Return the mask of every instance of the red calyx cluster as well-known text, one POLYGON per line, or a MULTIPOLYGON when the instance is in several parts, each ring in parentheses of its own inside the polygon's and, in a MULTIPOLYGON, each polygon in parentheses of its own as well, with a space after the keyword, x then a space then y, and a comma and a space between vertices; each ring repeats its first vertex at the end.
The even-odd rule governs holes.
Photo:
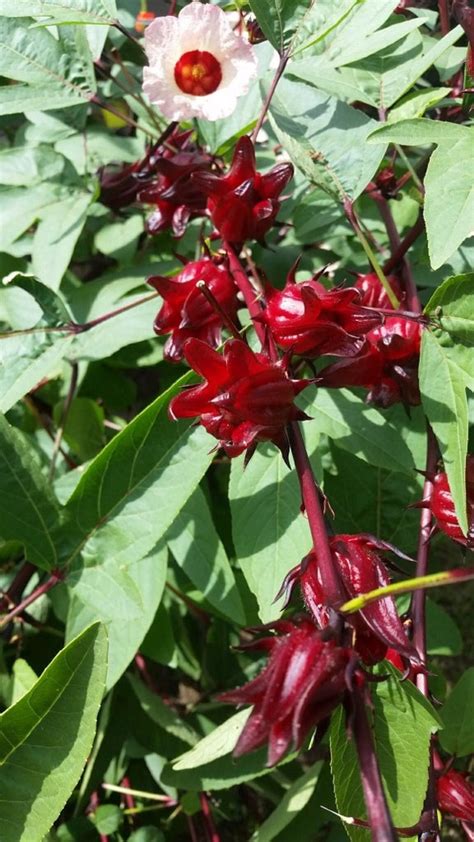
POLYGON ((188 339, 184 347, 184 355, 188 363, 205 380, 201 385, 187 389, 172 399, 169 409, 170 416, 174 419, 200 416, 200 421, 208 432, 216 438, 229 456, 236 456, 247 449, 249 457, 259 441, 272 440, 286 455, 288 448, 285 426, 291 421, 306 419, 305 414, 294 405, 294 397, 308 385, 308 380, 291 380, 286 373, 284 360, 274 364, 263 354, 254 353, 242 340, 234 339, 226 342, 222 356, 199 339, 188 339))
POLYGON ((190 217, 204 215, 206 200, 204 194, 194 182, 192 178, 193 173, 210 170, 213 162, 212 156, 203 152, 194 144, 190 143, 191 132, 183 132, 172 136, 168 147, 162 148, 161 153, 152 159, 154 177, 146 182, 138 194, 139 201, 148 204, 155 205, 155 209, 147 219, 146 229, 149 234, 156 234, 171 227, 174 235, 178 237, 183 235, 190 217))
POLYGON ((434 485, 430 505, 431 511, 436 520, 438 528, 452 539, 469 548, 474 548, 474 456, 468 455, 466 463, 466 493, 468 528, 467 537, 463 533, 456 514, 454 503, 450 489, 447 474, 443 472, 438 473, 434 479, 434 485))
POLYGON ((469 837, 474 838, 474 785, 462 774, 452 769, 438 777, 436 784, 438 804, 441 811, 463 822, 470 823, 473 836, 469 837))
POLYGON ((328 291, 316 278, 299 283, 295 283, 295 268, 288 275, 285 288, 280 291, 268 287, 266 291, 268 303, 262 318, 271 330, 277 344, 284 349, 291 349, 294 353, 311 358, 327 354, 338 356, 353 357, 363 345, 365 335, 373 326, 381 324, 383 318, 380 313, 360 306, 361 297, 359 291, 353 288, 336 288, 328 291))
MULTIPOLYGON (((379 553, 389 551, 406 558, 396 547, 369 534, 341 535, 332 536, 328 542, 348 600, 391 583, 387 568, 379 553)), ((394 599, 390 596, 372 603, 346 618, 354 631, 353 646, 365 663, 372 665, 386 658, 388 646, 413 663, 419 663, 417 654, 409 639, 399 616, 394 599)), ((301 563, 288 574, 282 588, 289 600, 294 585, 298 582, 307 608, 319 623, 325 625, 328 621, 328 601, 323 578, 318 562, 317 552, 313 550, 301 563)))
MULTIPOLYGON (((369 331, 361 348, 355 356, 338 361, 322 370, 318 380, 321 385, 332 388, 351 386, 361 386, 369 390, 367 400, 381 407, 385 408, 399 401, 409 405, 418 405, 420 401, 418 382, 418 368, 422 329, 421 323, 396 314, 394 310, 394 315, 386 317, 383 324, 369 331)), ((366 280, 377 276, 366 275, 364 282, 358 281, 360 287, 365 283, 367 290, 365 300, 373 300, 370 284, 375 285, 375 281, 371 282, 366 280)), ((390 307, 386 300, 384 308, 390 307)))
POLYGON ((298 750, 311 729, 328 716, 341 701, 346 688, 345 672, 351 656, 350 650, 339 646, 332 640, 324 640, 313 622, 307 618, 301 618, 294 621, 280 621, 271 626, 279 633, 256 641, 244 648, 263 649, 269 653, 269 663, 257 677, 242 687, 222 694, 219 700, 235 704, 252 704, 254 707, 237 743, 234 754, 239 756, 268 743, 268 766, 276 764, 291 746, 298 750))
POLYGON ((156 276, 150 277, 147 282, 159 292, 164 301, 154 323, 155 332, 160 335, 171 334, 164 347, 164 358, 172 362, 180 362, 183 358, 183 347, 186 340, 192 337, 202 340, 214 348, 220 344, 223 324, 223 318, 207 299, 202 291, 197 285, 199 281, 203 281, 224 314, 234 322, 239 305, 237 296, 238 290, 231 275, 222 261, 207 256, 199 260, 186 263, 184 267, 178 275, 172 277, 156 276))
POLYGON ((155 209, 146 221, 146 229, 149 234, 156 234, 164 230, 171 228, 176 237, 182 236, 191 217, 204 214, 206 205, 206 198, 202 191, 191 180, 192 173, 210 170, 213 163, 212 156, 203 152, 191 142, 192 131, 173 133, 167 145, 157 144, 151 147, 144 158, 128 166, 103 168, 99 171, 100 189, 100 202, 116 212, 138 201, 145 204, 155 205, 155 209))
POLYGON ((281 193, 293 175, 293 166, 288 163, 279 164, 263 175, 257 172, 255 154, 252 142, 248 136, 242 136, 237 143, 230 168, 226 175, 219 175, 209 172, 196 172, 192 177, 193 184, 208 197, 207 207, 214 225, 222 238, 233 244, 239 244, 248 239, 263 241, 266 234, 274 223, 281 204, 279 198, 281 193))

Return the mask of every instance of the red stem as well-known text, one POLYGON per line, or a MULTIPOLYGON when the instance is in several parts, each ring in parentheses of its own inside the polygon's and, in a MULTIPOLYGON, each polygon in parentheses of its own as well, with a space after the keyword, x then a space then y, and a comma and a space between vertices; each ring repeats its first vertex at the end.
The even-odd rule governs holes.
POLYGON ((397 842, 397 837, 387 805, 376 754, 372 730, 368 721, 365 699, 365 688, 354 686, 351 696, 353 718, 352 723, 352 729, 359 761, 359 766, 367 813, 370 825, 372 842, 397 842))
POLYGON ((28 596, 19 603, 16 607, 6 614, 3 615, 0 620, 0 629, 8 625, 10 621, 20 614, 30 605, 62 581, 64 575, 59 571, 53 572, 50 578, 40 585, 28 596))
POLYGON ((211 306, 217 314, 234 338, 241 339, 241 336, 236 326, 232 320, 222 307, 207 285, 205 281, 201 280, 196 283, 196 288, 200 290, 211 306))
POLYGON ((199 795, 203 817, 209 842, 220 842, 220 836, 215 825, 208 798, 205 792, 200 792, 199 795))
POLYGON ((191 842, 199 842, 193 820, 191 816, 187 816, 187 820, 189 832, 190 834, 191 842))
POLYGON ((262 108, 261 112, 251 136, 251 140, 255 144, 259 132, 264 122, 272 99, 279 81, 285 70, 289 57, 288 53, 283 53, 280 57, 279 63, 262 108))
POLYGON ((385 264, 383 268, 385 274, 389 274, 401 261, 406 253, 424 229, 424 220, 421 213, 416 223, 401 242, 399 246, 394 252, 390 258, 385 264))
POLYGON ((14 603, 21 597, 28 583, 36 571, 37 569, 31 562, 25 562, 17 573, 5 594, 8 600, 9 604, 14 603))
POLYGON ((242 266, 238 257, 233 247, 224 240, 223 245, 228 257, 230 269, 235 281, 243 296, 247 307, 254 324, 254 328, 261 343, 265 348, 266 342, 266 330, 260 319, 263 309, 260 297, 260 293, 255 289, 242 266))
MULTIPOLYGON (((413 642, 423 665, 426 665, 426 590, 419 590, 413 594, 410 610, 414 629, 413 642)), ((424 576, 428 573, 429 549, 432 527, 432 514, 429 506, 424 506, 421 510, 416 572, 417 577, 424 576)), ((434 841, 439 838, 439 834, 435 780, 432 751, 431 750, 428 790, 422 815, 421 822, 424 828, 428 828, 434 841)), ((435 474, 438 455, 438 446, 431 427, 427 421, 427 438, 426 475, 423 491, 423 503, 430 503, 433 491, 433 478, 435 474)), ((419 672, 416 676, 416 685, 425 698, 429 696, 428 675, 424 672, 419 672)))
MULTIPOLYGON (((414 631, 413 641, 421 661, 424 665, 426 661, 426 620, 425 616, 426 596, 426 591, 422 589, 414 593, 412 600, 411 609, 414 631)), ((421 508, 420 525, 416 571, 416 576, 421 577, 426 575, 428 571, 429 545, 432 526, 432 516, 430 507, 425 505, 421 508)), ((431 427, 427 423, 427 440, 426 475, 423 492, 423 503, 430 503, 433 491, 433 478, 435 473, 438 453, 437 444, 431 427)), ((428 694, 428 680, 426 674, 420 673, 415 677, 418 688, 426 697, 428 694)))
POLYGON ((321 504, 320 493, 316 483, 300 428, 298 422, 293 422, 288 429, 291 450, 300 484, 301 494, 308 520, 314 548, 317 554, 319 567, 323 581, 327 604, 335 608, 342 604, 346 598, 332 555, 329 543, 327 531, 321 504))
MULTIPOLYGON (((398 251, 401 246, 401 242, 388 201, 381 194, 377 195, 373 193, 373 197, 379 207, 379 211, 386 228, 392 255, 398 251)), ((410 265, 404 255, 400 260, 401 264, 401 277, 407 298, 406 301, 408 308, 414 312, 421 313, 422 309, 410 265)))
POLYGON ((88 322, 81 324, 73 324, 70 329, 74 333, 82 333, 122 313, 132 309, 153 299, 159 296, 159 292, 154 292, 137 300, 136 301, 121 307, 116 310, 109 312, 88 322))
MULTIPOLYGON (((135 800, 133 796, 129 793, 123 793, 123 798, 127 809, 135 809, 135 800)), ((132 789, 130 781, 128 777, 124 777, 119 785, 125 788, 132 789)))
POLYGON ((438 0, 438 4, 440 19, 440 29, 443 36, 447 34, 450 30, 450 18, 449 11, 448 0, 438 0))

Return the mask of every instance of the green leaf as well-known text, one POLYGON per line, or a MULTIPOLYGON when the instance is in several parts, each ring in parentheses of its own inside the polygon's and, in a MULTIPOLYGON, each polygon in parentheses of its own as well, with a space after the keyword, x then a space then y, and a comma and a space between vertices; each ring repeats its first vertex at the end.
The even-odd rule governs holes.
MULTIPOLYGON (((430 736, 440 728, 440 720, 432 706, 409 681, 401 682, 397 671, 385 662, 382 671, 391 675, 390 679, 372 686, 374 729, 376 751, 389 809, 396 827, 408 827, 418 823, 428 784, 430 736)), ((332 770, 338 811, 343 815, 361 818, 366 815, 357 757, 353 740, 347 740, 344 709, 340 708, 333 716, 330 737, 332 770)), ((347 830, 352 840, 369 840, 371 835, 368 831, 348 827, 347 830)))
POLYGON ((199 736, 189 724, 168 705, 164 703, 160 697, 154 692, 147 688, 144 683, 132 675, 128 675, 127 678, 135 694, 142 709, 151 720, 168 733, 187 744, 193 746, 198 742, 199 736))
POLYGON ((109 690, 113 686, 130 663, 148 631, 159 604, 165 584, 167 569, 167 549, 163 544, 143 558, 136 561, 133 557, 118 564, 113 555, 109 553, 92 564, 81 569, 78 565, 68 574, 67 585, 70 598, 65 637, 70 640, 92 622, 100 620, 107 630, 109 641, 109 659, 106 685, 109 690))
POLYGON ((262 30, 270 42, 281 54, 288 49, 291 54, 298 48, 303 49, 321 38, 342 20, 358 0, 317 0, 254 0, 250 0, 250 5, 262 30))
MULTIPOLYGON (((31 227, 37 219, 42 208, 57 201, 62 189, 57 184, 40 183, 26 189, 20 188, 12 188, 0 190, 0 249, 8 250, 17 238, 31 227)), ((5 89, 1 88, 0 93, 5 89)))
POLYGON ((324 761, 318 761, 288 788, 277 807, 254 833, 249 842, 271 842, 281 831, 285 829, 307 804, 312 796, 318 781, 324 761))
POLYGON ((50 110, 84 103, 90 100, 96 89, 93 66, 85 32, 81 29, 75 29, 73 37, 61 36, 57 39, 46 28, 30 28, 34 20, 27 18, 0 17, 0 75, 24 84, 5 86, 0 89, 0 114, 22 113, 27 110, 50 110))
POLYGON ((34 671, 27 662, 22 658, 17 658, 13 664, 12 675, 12 692, 10 704, 14 704, 29 691, 30 691, 38 679, 38 677, 34 671))
MULTIPOLYGON (((84 463, 98 454, 105 444, 104 425, 104 410, 97 402, 89 398, 80 397, 74 399, 70 404, 64 427, 63 438, 72 450, 84 463)), ((62 401, 54 408, 54 417, 57 424, 61 422, 64 406, 62 401)))
MULTIPOLYGON (((341 47, 336 31, 336 36, 325 57, 332 67, 338 67, 358 61, 388 47, 404 38, 411 32, 417 29, 423 24, 422 20, 413 19, 385 27, 377 31, 363 33, 362 38, 359 30, 357 34, 347 26, 343 45, 341 47)), ((359 8, 370 10, 370 1, 359 8)), ((375 0, 375 3, 380 4, 380 0, 375 0)), ((391 1, 389 6, 394 6, 391 1)), ((344 31, 344 27, 340 28, 344 31)))
POLYGON ((113 559, 118 568, 122 564, 143 558, 160 540, 196 487, 213 458, 209 452, 212 442, 202 427, 192 428, 189 422, 170 422, 167 417, 167 408, 170 399, 189 378, 186 374, 144 410, 121 432, 116 435, 112 440, 88 466, 66 507, 77 528, 65 530, 63 535, 65 559, 87 567, 107 559, 113 559))
POLYGON ((400 103, 390 110, 388 120, 390 123, 394 123, 422 117, 425 112, 438 104, 441 100, 450 95, 451 89, 447 87, 431 88, 427 90, 415 91, 406 96, 400 103))
POLYGON ((231 753, 235 747, 251 711, 247 709, 235 714, 217 727, 209 734, 203 738, 191 749, 172 761, 173 770, 180 771, 195 768, 210 763, 231 753))
POLYGON ((325 473, 324 488, 335 514, 334 528, 337 533, 350 533, 367 532, 392 543, 408 554, 414 553, 417 545, 420 518, 417 510, 407 508, 414 500, 421 499, 423 483, 421 477, 415 474, 410 478, 404 473, 397 471, 389 471, 356 457, 349 452, 332 447, 333 466, 337 471, 337 476, 332 473, 325 473), (353 493, 356 487, 360 493, 353 493))
POLYGON ((179 565, 193 583, 213 607, 236 623, 245 624, 245 615, 233 572, 228 560, 225 550, 215 528, 205 497, 201 489, 197 488, 184 506, 165 537, 169 547, 179 565))
POLYGON ((465 468, 468 442, 468 413, 466 388, 474 389, 474 349, 459 345, 445 344, 446 333, 438 338, 431 330, 424 330, 422 340, 419 373, 420 390, 424 409, 439 444, 455 506, 457 516, 463 532, 467 533, 465 468))
POLYGON ((40 212, 40 221, 33 240, 32 263, 34 272, 44 284, 56 291, 69 264, 77 241, 86 221, 87 212, 93 200, 93 194, 77 190, 71 192, 68 198, 43 208, 40 212))
POLYGON ((459 124, 432 120, 428 118, 403 119, 399 122, 389 122, 373 131, 369 138, 368 143, 389 142, 405 145, 420 145, 452 143, 471 137, 469 129, 465 126, 459 124))
POLYGON ((387 13, 387 5, 377 0, 366 0, 347 20, 322 47, 322 54, 295 62, 289 68, 290 73, 308 81, 317 87, 349 101, 358 100, 379 108, 389 109, 411 89, 413 85, 462 35, 462 29, 458 26, 438 41, 424 38, 418 30, 411 31, 402 39, 380 51, 350 65, 333 66, 332 61, 339 64, 337 48, 347 50, 363 49, 366 42, 366 32, 373 31, 387 13))
POLYGON ((70 348, 74 338, 67 332, 55 331, 54 328, 66 324, 70 321, 70 317, 60 297, 51 290, 30 276, 23 276, 18 273, 13 277, 5 279, 6 289, 0 289, 0 298, 6 302, 11 314, 10 322, 20 330, 35 327, 37 331, 25 334, 5 333, 0 336, 0 410, 6 412, 21 398, 30 391, 44 378, 56 373, 60 362, 70 348), (26 323, 22 322, 29 305, 33 305, 26 323))
POLYGON ((0 831, 3 842, 40 842, 60 813, 78 780, 92 746, 98 710, 103 694, 107 652, 106 633, 98 623, 86 630, 57 655, 31 690, 0 716, 0 831))
POLYGON ((59 508, 50 486, 42 474, 31 447, 20 432, 13 428, 0 414, 0 509, 2 513, 2 520, 0 534, 6 540, 17 540, 24 546, 26 558, 43 569, 50 570, 57 565, 58 559, 53 532, 58 528, 59 508))
POLYGON ((439 738, 443 749, 450 754, 460 757, 470 755, 474 750, 474 721, 472 715, 472 702, 474 695, 474 666, 466 670, 453 689, 441 711, 441 716, 443 723, 443 728, 440 732, 439 738))
POLYGON ((30 187, 45 180, 54 178, 62 172, 65 162, 63 156, 46 144, 42 144, 38 146, 24 146, 1 149, 0 154, 0 184, 12 186, 25 186, 30 187))
POLYGON ((374 121, 361 112, 305 83, 283 78, 278 85, 270 107, 270 119, 278 138, 287 151, 292 161, 312 183, 320 187, 338 201, 348 197, 353 201, 361 194, 376 171, 382 159, 384 150, 377 149, 374 155, 372 148, 367 146, 367 137, 376 125, 374 121))
POLYGON ((472 297, 474 290, 474 272, 447 278, 436 290, 431 297, 425 308, 426 313, 433 314, 443 330, 459 342, 469 346, 474 345, 474 312, 472 306, 472 297))
POLYGON ((472 135, 461 137, 453 142, 442 144, 434 151, 430 159, 424 180, 425 192, 424 215, 426 226, 431 267, 437 269, 447 262, 465 239, 472 234, 474 219, 474 184, 472 179, 466 178, 472 164, 472 135))
POLYGON ((338 446, 375 466, 412 475, 414 468, 419 468, 425 463, 425 431, 422 413, 414 411, 409 423, 403 410, 399 405, 383 411, 367 406, 360 397, 346 389, 329 390, 308 388, 298 401, 304 410, 313 418, 312 425, 316 425, 320 433, 324 433, 334 440, 338 446))
POLYGON ((449 614, 439 605, 428 598, 426 601, 427 625, 427 651, 430 656, 458 656, 462 654, 463 648, 463 641, 459 628, 449 614))
MULTIPOLYGON (((55 21, 107 24, 112 24, 116 16, 116 0, 15 0, 15 17, 32 17, 41 16, 54 17, 55 21)), ((0 15, 8 16, 12 14, 11 0, 0 0, 0 15)))
POLYGON ((110 804, 99 806, 93 815, 93 821, 99 833, 104 835, 111 834, 118 830, 122 822, 123 818, 122 811, 118 806, 110 804))
MULTIPOLYGON (((280 452, 271 444, 258 449, 245 469, 243 457, 232 460, 229 493, 232 516, 232 530, 237 557, 250 589, 257 599, 260 618, 265 623, 278 618, 282 609, 273 603, 286 575, 311 549, 311 540, 307 522, 300 512, 301 496, 296 472, 286 465, 280 452)), ((317 429, 307 431, 312 437, 310 452, 315 452, 317 444, 317 429)), ((313 428, 313 421, 307 424, 313 428)))

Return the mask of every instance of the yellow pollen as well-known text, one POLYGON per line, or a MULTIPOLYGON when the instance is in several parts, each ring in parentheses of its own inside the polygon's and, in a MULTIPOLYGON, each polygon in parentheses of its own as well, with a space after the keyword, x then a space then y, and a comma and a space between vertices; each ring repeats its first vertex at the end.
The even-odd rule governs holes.
POLYGON ((201 80, 205 76, 207 72, 205 67, 202 63, 198 63, 193 65, 191 75, 194 80, 201 80))

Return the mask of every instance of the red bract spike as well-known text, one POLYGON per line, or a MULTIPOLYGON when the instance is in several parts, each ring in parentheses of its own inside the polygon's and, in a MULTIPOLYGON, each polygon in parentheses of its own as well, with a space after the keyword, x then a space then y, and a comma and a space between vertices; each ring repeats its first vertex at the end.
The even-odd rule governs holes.
POLYGON ((236 704, 246 703, 255 705, 239 739, 233 754, 239 756, 268 743, 268 766, 276 765, 290 747, 299 748, 310 730, 327 717, 342 699, 345 689, 345 669, 351 655, 350 650, 338 646, 333 640, 328 641, 322 640, 320 632, 310 619, 302 618, 293 623, 286 623, 275 645, 270 651, 268 664, 257 678, 240 688, 221 694, 219 700, 236 704))
POLYGON ((229 456, 236 456, 248 449, 253 449, 259 441, 271 440, 281 449, 284 456, 289 451, 285 428, 290 421, 307 418, 294 404, 294 397, 310 382, 306 380, 291 380, 278 363, 273 363, 263 354, 255 354, 242 340, 234 339, 226 343, 222 357, 198 339, 189 339, 184 346, 184 355, 189 363, 206 381, 201 385, 185 390, 171 401, 169 410, 172 418, 200 416, 201 422, 208 432, 220 440, 221 445, 229 456))

